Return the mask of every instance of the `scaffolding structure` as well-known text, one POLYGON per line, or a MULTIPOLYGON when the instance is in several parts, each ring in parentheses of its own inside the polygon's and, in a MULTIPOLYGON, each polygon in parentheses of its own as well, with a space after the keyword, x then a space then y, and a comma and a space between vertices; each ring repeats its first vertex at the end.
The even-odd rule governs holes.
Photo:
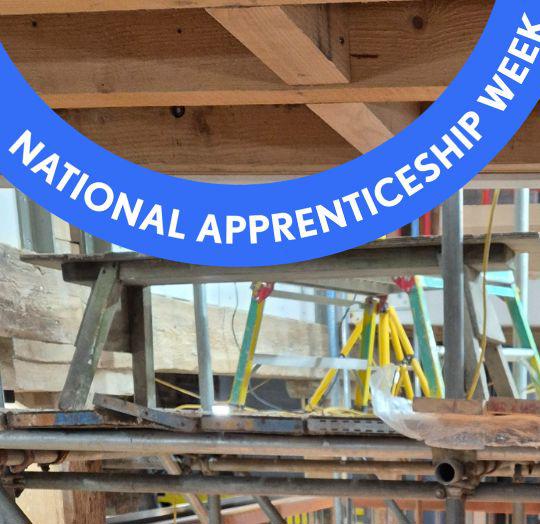
MULTIPOLYGON (((341 278, 350 293, 365 292, 365 278, 401 274, 405 268, 426 275, 442 273, 444 278, 446 351, 445 371, 446 399, 463 399, 465 394, 465 340, 462 301, 464 267, 481 269, 483 237, 463 237, 460 229, 461 199, 457 195, 446 204, 444 235, 440 237, 386 239, 324 259, 280 267, 254 268, 213 268, 176 263, 131 253, 84 255, 22 255, 26 262, 62 270, 65 281, 91 286, 91 292, 76 342, 76 349, 57 411, 5 412, 0 441, 8 468, 3 477, 5 511, 13 512, 12 522, 28 522, 7 493, 30 489, 54 489, 153 493, 168 490, 191 494, 189 500, 201 522, 220 523, 220 494, 252 495, 272 523, 280 520, 270 497, 301 495, 359 498, 367 505, 385 503, 401 522, 410 522, 400 508, 410 501, 445 502, 448 522, 464 522, 466 508, 496 501, 513 502, 525 511, 534 511, 539 492, 536 484, 492 484, 481 481, 490 476, 509 477, 538 475, 536 464, 540 462, 540 453, 536 448, 495 447, 474 451, 432 449, 424 443, 407 439, 376 419, 321 415, 314 413, 287 415, 269 412, 253 413, 238 410, 225 417, 213 415, 214 395, 204 284, 241 280, 306 282, 324 289, 341 278), (150 289, 151 285, 193 283, 199 368, 200 412, 162 410, 156 407, 150 289), (97 364, 112 332, 123 337, 120 345, 133 356, 134 402, 99 394, 89 397, 97 364), (74 460, 127 460, 134 457, 159 457, 158 467, 168 474, 154 473, 155 462, 146 473, 122 473, 26 472, 26 467, 33 463, 45 465, 74 460), (378 480, 386 474, 430 476, 434 481, 378 480), (306 474, 311 478, 274 478, 270 475, 293 471, 306 474), (203 505, 196 494, 208 494, 208 505, 203 505), (368 475, 364 481, 354 475, 368 475), (86 408, 90 399, 93 409, 86 408)), ((494 235, 489 262, 489 270, 503 270, 518 255, 540 240, 536 232, 494 235)), ((327 307, 333 307, 340 299, 329 297, 327 307)))

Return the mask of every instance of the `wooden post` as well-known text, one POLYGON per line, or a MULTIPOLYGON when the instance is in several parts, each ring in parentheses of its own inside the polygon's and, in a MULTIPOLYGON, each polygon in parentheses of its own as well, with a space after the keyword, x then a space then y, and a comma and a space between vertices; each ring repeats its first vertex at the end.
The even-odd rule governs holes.
POLYGON ((102 267, 92 289, 78 333, 75 352, 59 402, 60 410, 71 410, 83 408, 86 403, 101 354, 106 343, 113 320, 120 306, 121 285, 118 280, 116 264, 107 264, 102 267))
MULTIPOLYGON (((106 494, 103 492, 68 491, 63 493, 64 507, 64 524, 105 524, 106 520, 106 494)), ((91 462, 69 462, 65 469, 70 472, 85 472, 98 473, 102 471, 102 465, 100 461, 93 461, 91 462)))
POLYGON ((129 346, 133 362, 134 398, 134 403, 148 407, 156 407, 155 371, 154 364, 152 321, 151 292, 150 287, 130 286, 125 288, 126 294, 127 315, 129 328, 129 346))

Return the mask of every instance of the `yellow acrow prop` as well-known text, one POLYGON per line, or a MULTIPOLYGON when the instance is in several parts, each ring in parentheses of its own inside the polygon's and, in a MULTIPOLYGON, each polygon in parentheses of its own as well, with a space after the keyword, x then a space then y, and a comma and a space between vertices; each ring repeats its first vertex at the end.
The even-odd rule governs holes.
MULTIPOLYGON (((363 335, 364 337, 368 328, 369 328, 369 339, 367 343, 368 352, 366 356, 367 358, 367 369, 359 372, 359 379, 362 385, 356 388, 355 399, 355 405, 366 408, 368 404, 370 396, 369 387, 371 372, 374 362, 374 355, 375 337, 378 305, 374 302, 367 302, 362 325, 364 326, 363 335)), ((364 344, 363 339, 361 344, 364 344)))
POLYGON ((379 351, 379 364, 381 367, 391 364, 390 355, 389 332, 389 314, 387 310, 385 310, 380 312, 379 317, 379 331, 378 335, 379 351))
POLYGON ((416 375, 418 377, 421 389, 425 397, 429 398, 431 394, 428 382, 422 369, 420 364, 414 355, 414 351, 405 331, 397 316, 395 309, 391 306, 388 310, 390 317, 390 321, 397 333, 404 352, 406 356, 410 361, 413 371, 416 375))
MULTIPOLYGON (((328 389, 331 385, 337 373, 337 369, 329 369, 327 372, 314 393, 309 400, 305 411, 311 411, 318 405, 328 389)), ((346 343, 342 349, 339 356, 343 358, 347 357, 362 334, 363 328, 363 322, 359 322, 355 327, 346 343)))
POLYGON ((252 340, 250 345, 248 359, 246 367, 246 372, 243 376, 240 391, 240 405, 245 405, 247 397, 254 357, 256 346, 262 322, 265 303, 267 301, 263 300, 257 304, 256 317, 252 340))
POLYGON ((390 331, 392 343, 396 360, 399 364, 399 379, 394 386, 392 390, 393 395, 396 397, 402 387, 405 391, 406 396, 410 401, 414 397, 414 393, 412 383, 409 374, 407 364, 397 329, 394 322, 390 321, 390 331))

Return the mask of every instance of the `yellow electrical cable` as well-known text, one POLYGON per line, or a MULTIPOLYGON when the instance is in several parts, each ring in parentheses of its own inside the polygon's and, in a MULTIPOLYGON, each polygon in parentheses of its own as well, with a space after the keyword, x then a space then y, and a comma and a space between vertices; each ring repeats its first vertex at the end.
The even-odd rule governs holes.
POLYGON ((487 345, 487 275, 492 236, 493 222, 496 209, 500 194, 500 189, 494 191, 489 218, 488 227, 484 243, 482 266, 483 277, 482 284, 482 302, 483 316, 482 327, 481 352, 476 366, 471 385, 466 396, 467 400, 471 400, 475 393, 479 380, 485 356, 487 345))
POLYGON ((155 382, 159 384, 179 392, 197 399, 201 399, 199 395, 186 389, 182 388, 164 380, 156 378, 155 382))
POLYGON ((198 404, 183 404, 185 405, 180 405, 176 407, 175 406, 175 410, 195 410, 200 409, 201 406, 198 404))

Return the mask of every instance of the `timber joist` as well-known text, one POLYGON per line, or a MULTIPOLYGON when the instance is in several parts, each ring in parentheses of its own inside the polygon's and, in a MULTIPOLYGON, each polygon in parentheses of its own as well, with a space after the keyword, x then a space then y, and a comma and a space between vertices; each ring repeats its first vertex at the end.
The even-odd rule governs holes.
MULTIPOLYGON (((109 150, 136 163, 172 175, 217 182, 265 182, 302 176, 332 168, 376 147, 410 124, 430 102, 436 100, 467 60, 487 21, 493 3, 482 0, 434 0, 423 2, 352 0, 345 3, 299 0, 253 0, 79 0, 71 2, 63 0, 0 0, 0 32, 4 47, 34 89, 74 127, 109 150)), ((540 170, 540 152, 534 145, 540 140, 540 121, 537 110, 510 144, 484 171, 498 174, 479 179, 477 184, 505 187, 531 183, 530 176, 540 170)))
MULTIPOLYGON (((113 264, 117 268, 118 279, 124 286, 142 286, 196 283, 215 283, 249 281, 280 282, 303 282, 307 280, 350 279, 352 287, 349 291, 353 293, 359 292, 354 287, 354 279, 388 276, 399 274, 440 274, 441 237, 406 237, 382 239, 357 248, 318 259, 292 264, 243 268, 203 266, 175 262, 129 252, 86 256, 74 255, 24 254, 20 259, 38 266, 61 269, 65 281, 90 285, 97 280, 103 267, 113 264)), ((508 269, 516 253, 528 252, 533 255, 539 251, 539 233, 493 234, 489 263, 490 270, 508 269)), ((464 259, 467 265, 480 271, 482 265, 484 236, 467 235, 464 239, 464 259)))

